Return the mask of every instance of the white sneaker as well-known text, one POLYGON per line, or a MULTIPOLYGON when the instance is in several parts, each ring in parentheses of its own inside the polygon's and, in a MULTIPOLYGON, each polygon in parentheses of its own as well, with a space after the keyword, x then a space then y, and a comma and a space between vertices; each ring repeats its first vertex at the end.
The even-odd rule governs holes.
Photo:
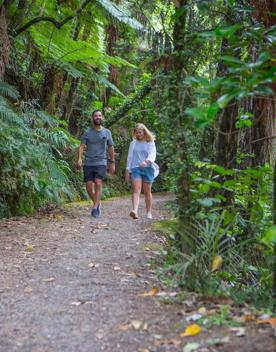
POLYGON ((148 212, 147 215, 147 219, 152 219, 152 215, 151 212, 148 212))

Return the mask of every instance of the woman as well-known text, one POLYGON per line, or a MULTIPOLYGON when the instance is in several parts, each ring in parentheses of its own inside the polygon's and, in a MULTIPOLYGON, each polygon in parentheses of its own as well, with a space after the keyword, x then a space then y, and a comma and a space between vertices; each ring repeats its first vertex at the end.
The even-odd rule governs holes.
POLYGON ((129 215, 134 219, 138 219, 138 209, 141 190, 143 185, 146 206, 147 218, 152 220, 152 197, 151 188, 153 180, 158 174, 158 167, 155 163, 156 155, 156 149, 154 139, 154 135, 148 130, 144 124, 138 123, 134 129, 133 140, 130 144, 128 154, 126 173, 126 181, 129 181, 131 176, 133 192, 132 195, 132 210, 129 215))

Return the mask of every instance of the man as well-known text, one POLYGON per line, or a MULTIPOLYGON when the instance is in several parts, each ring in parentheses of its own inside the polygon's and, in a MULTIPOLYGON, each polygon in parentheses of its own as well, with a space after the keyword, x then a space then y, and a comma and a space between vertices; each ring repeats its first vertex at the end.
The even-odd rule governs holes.
POLYGON ((113 174, 115 170, 114 144, 110 130, 103 127, 102 124, 104 118, 102 112, 99 110, 95 110, 92 114, 92 120, 93 126, 86 130, 81 139, 81 143, 78 152, 77 168, 80 169, 83 163, 82 158, 84 150, 85 148, 85 156, 83 168, 84 174, 84 180, 86 183, 87 192, 93 203, 91 214, 94 217, 99 217, 101 213, 100 203, 102 188, 102 183, 106 176, 107 170, 107 150, 108 148, 109 161, 109 173, 113 174))

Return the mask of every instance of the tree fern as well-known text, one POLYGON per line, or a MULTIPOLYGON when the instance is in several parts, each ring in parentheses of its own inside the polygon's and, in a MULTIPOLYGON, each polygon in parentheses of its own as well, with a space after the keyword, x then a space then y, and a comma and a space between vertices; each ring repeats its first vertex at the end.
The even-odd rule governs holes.
POLYGON ((124 65, 134 67, 134 66, 122 58, 109 56, 97 48, 94 48, 89 42, 78 40, 77 42, 68 36, 68 31, 65 26, 60 29, 53 29, 46 24, 42 23, 39 26, 39 31, 32 27, 29 30, 34 41, 34 42, 44 58, 49 58, 55 61, 70 63, 79 62, 103 69, 107 69, 107 64, 118 65, 124 65))

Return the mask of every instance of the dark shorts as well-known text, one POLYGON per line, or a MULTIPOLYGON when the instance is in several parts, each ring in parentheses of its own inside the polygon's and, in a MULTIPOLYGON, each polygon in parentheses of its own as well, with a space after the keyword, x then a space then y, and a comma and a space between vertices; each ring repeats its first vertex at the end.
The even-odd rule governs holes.
POLYGON ((93 166, 89 166, 85 165, 83 166, 84 178, 84 182, 86 182, 90 181, 95 182, 95 179, 99 179, 104 180, 106 177, 107 170, 107 166, 103 165, 93 166))
POLYGON ((154 179, 154 169, 151 167, 146 167, 142 168, 140 167, 136 167, 131 169, 131 179, 134 180, 141 179, 146 182, 148 183, 152 183, 154 179))

